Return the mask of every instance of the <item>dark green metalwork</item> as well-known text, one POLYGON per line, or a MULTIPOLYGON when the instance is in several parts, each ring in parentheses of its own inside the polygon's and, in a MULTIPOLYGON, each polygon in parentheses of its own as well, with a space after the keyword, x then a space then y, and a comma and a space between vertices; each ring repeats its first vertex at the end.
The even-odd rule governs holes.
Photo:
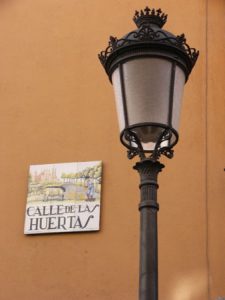
POLYGON ((141 199, 139 206, 140 214, 140 264, 139 287, 139 300, 158 300, 158 253, 157 230, 157 213, 159 209, 159 205, 157 202, 157 193, 158 185, 157 180, 158 174, 164 167, 164 165, 158 162, 154 162, 151 160, 147 159, 136 163, 137 164, 133 167, 139 172, 141 181, 139 187, 140 187, 141 199))
POLYGON ((174 92, 174 87, 176 66, 180 67, 183 71, 187 80, 197 60, 199 53, 196 49, 192 48, 186 43, 186 39, 184 34, 176 36, 165 30, 161 29, 167 20, 167 16, 159 9, 149 9, 147 6, 144 10, 136 11, 133 19, 138 28, 132 31, 120 39, 111 36, 107 48, 99 54, 99 58, 108 76, 110 81, 112 81, 112 74, 119 67, 122 93, 122 100, 124 111, 124 121, 125 125, 120 135, 121 142, 128 150, 128 158, 130 159, 137 155, 141 158, 133 168, 140 173, 140 186, 141 200, 139 205, 140 217, 140 266, 139 289, 139 300, 158 300, 158 252, 157 229, 157 214, 159 207, 157 202, 158 174, 165 166, 158 161, 161 155, 166 155, 169 159, 173 157, 173 148, 178 141, 178 133, 172 126, 172 120, 174 92), (150 122, 131 124, 129 126, 129 118, 127 110, 127 105, 126 92, 124 86, 123 64, 133 59, 146 58, 160 58, 172 62, 168 114, 168 122, 165 124, 150 122), (155 127, 161 129, 153 150, 144 150, 140 139, 135 129, 145 127, 155 127))

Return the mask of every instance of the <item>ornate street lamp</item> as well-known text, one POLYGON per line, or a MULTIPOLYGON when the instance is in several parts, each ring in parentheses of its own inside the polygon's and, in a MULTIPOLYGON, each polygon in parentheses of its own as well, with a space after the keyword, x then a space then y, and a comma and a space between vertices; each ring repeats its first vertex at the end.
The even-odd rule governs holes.
POLYGON ((99 58, 114 88, 120 131, 120 138, 122 143, 128 150, 128 158, 130 159, 137 155, 141 158, 134 167, 140 174, 141 181, 140 185, 141 197, 139 208, 141 216, 140 264, 139 300, 158 300, 158 273, 157 250, 157 212, 159 208, 157 201, 157 176, 164 166, 158 161, 161 155, 173 158, 173 148, 178 141, 178 129, 182 98, 184 86, 198 57, 199 52, 187 45, 184 34, 177 36, 160 28, 166 23, 167 17, 161 10, 149 9, 147 6, 144 10, 136 11, 133 19, 139 29, 129 33, 120 39, 111 36, 107 49, 99 54, 99 58))

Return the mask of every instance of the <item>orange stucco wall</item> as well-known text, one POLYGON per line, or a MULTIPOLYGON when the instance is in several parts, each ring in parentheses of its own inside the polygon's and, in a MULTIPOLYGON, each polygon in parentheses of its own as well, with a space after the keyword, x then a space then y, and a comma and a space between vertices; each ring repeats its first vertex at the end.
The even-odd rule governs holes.
POLYGON ((133 12, 146 6, 160 7, 169 15, 166 28, 177 34, 186 33, 188 43, 200 50, 200 57, 186 86, 182 113, 179 144, 175 147, 175 156, 171 161, 163 159, 166 167, 160 175, 159 204, 159 285, 160 299, 173 300, 215 300, 218 296, 225 297, 225 266, 224 257, 225 241, 224 166, 222 158, 224 154, 224 62, 224 21, 225 5, 223 0, 166 0, 146 2, 141 0, 106 1, 100 0, 20 0, 0 1, 0 137, 1 198, 0 219, 0 300, 7 300, 73 300, 129 300, 137 299, 138 281, 139 223, 138 204, 139 200, 138 175, 131 169, 134 163, 126 160, 126 152, 119 142, 113 91, 97 58, 97 53, 106 46, 109 35, 121 36, 134 28, 132 21, 133 12), (23 231, 29 164, 35 164, 103 160, 103 178, 101 224, 101 232, 74 234, 57 234, 34 236, 24 236, 23 231))

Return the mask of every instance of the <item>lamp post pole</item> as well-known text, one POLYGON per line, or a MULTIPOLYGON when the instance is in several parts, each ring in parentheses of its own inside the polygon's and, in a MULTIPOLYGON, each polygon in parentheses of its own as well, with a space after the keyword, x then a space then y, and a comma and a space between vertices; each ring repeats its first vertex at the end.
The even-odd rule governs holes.
POLYGON ((157 193, 158 185, 157 180, 158 174, 162 169, 165 166, 159 162, 155 162, 147 159, 136 163, 134 167, 140 174, 140 182, 139 189, 140 187, 141 200, 139 205, 140 215, 140 261, 139 284, 139 300, 158 300, 158 251, 157 228, 157 213, 159 209, 159 205, 157 202, 157 193))
POLYGON ((139 205, 140 215, 140 264, 139 287, 139 300, 158 300, 158 253, 157 230, 157 214, 159 207, 157 200, 157 191, 158 187, 157 178, 164 165, 159 162, 159 157, 163 155, 169 158, 173 158, 173 147, 177 144, 179 136, 178 131, 179 118, 182 99, 183 88, 197 60, 199 52, 188 45, 184 34, 176 35, 162 29, 167 20, 167 16, 159 9, 149 9, 147 6, 144 10, 136 11, 133 19, 138 28, 119 39, 111 36, 107 48, 99 53, 99 58, 114 88, 120 131, 120 140, 127 150, 129 160, 138 155, 141 160, 133 167, 140 173, 140 186, 141 200, 139 205))

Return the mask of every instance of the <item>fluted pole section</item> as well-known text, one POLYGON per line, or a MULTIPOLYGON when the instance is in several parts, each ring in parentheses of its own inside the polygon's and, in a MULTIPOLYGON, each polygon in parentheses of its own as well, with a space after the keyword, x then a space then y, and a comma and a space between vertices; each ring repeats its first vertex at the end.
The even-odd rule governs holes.
POLYGON ((158 300, 158 250, 157 227, 157 211, 159 210, 159 206, 157 202, 157 193, 158 185, 157 180, 158 174, 162 169, 165 166, 160 163, 145 159, 137 163, 134 167, 140 174, 140 186, 141 200, 139 205, 140 215, 140 264, 139 287, 139 300, 158 300))

